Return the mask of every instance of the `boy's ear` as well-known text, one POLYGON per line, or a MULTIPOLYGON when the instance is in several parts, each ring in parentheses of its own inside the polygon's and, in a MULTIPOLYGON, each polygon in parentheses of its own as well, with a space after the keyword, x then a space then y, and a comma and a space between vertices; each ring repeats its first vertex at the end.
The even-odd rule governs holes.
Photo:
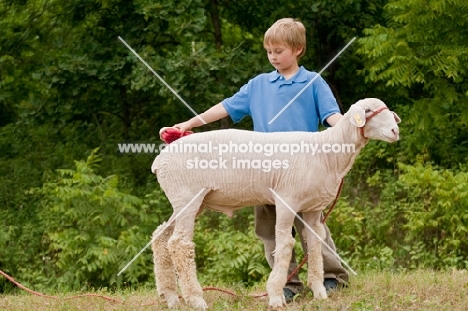
POLYGON ((301 48, 296 49, 294 52, 296 56, 299 56, 302 52, 304 49, 304 47, 299 47, 301 48))

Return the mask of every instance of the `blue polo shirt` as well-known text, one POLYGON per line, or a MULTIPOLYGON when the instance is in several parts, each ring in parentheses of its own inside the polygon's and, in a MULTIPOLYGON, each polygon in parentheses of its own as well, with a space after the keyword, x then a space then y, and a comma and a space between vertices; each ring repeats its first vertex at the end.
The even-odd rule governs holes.
POLYGON ((232 119, 236 123, 248 116, 253 117, 254 131, 265 132, 302 131, 314 132, 318 131, 319 121, 325 126, 329 126, 325 120, 333 114, 340 113, 337 103, 328 85, 317 73, 308 71, 301 66, 298 72, 291 78, 287 80, 276 71, 259 75, 252 79, 231 97, 224 100, 222 104, 232 119), (312 84, 307 87, 272 123, 268 124, 314 77, 316 77, 312 84))

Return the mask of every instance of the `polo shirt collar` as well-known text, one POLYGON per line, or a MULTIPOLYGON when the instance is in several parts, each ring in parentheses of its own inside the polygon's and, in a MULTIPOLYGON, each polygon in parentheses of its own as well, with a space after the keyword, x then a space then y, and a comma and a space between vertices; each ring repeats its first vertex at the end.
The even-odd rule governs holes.
MULTIPOLYGON (((292 82, 299 83, 307 81, 307 73, 303 66, 300 66, 298 71, 292 78, 285 82, 290 84, 294 83, 292 82)), ((278 79, 283 76, 276 70, 274 71, 272 71, 269 75, 269 80, 270 82, 274 82, 278 80, 278 79)))

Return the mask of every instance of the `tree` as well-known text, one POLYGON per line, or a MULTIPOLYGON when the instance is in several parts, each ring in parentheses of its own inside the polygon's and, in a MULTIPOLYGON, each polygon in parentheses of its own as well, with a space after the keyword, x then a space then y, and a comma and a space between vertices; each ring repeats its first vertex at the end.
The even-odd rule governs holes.
POLYGON ((445 0, 414 0, 406 1, 392 0, 385 6, 386 23, 366 30, 366 37, 361 39, 359 53, 367 59, 365 70, 366 81, 384 82, 387 87, 396 87, 407 91, 409 101, 401 104, 409 108, 404 110, 406 146, 405 151, 408 162, 418 154, 424 154, 428 160, 449 167, 453 167, 465 162, 468 149, 468 135, 459 129, 468 125, 468 82, 466 78, 468 59, 466 48, 468 41, 468 5, 465 1, 445 0))

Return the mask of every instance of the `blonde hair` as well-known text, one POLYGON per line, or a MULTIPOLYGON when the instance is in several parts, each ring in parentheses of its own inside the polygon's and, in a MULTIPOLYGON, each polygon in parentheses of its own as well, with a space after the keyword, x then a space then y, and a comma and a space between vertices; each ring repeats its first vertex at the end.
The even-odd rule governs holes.
POLYGON ((298 20, 291 18, 284 18, 277 21, 265 32, 264 39, 264 46, 279 44, 283 44, 287 46, 293 50, 298 50, 302 47, 302 52, 298 55, 298 59, 302 57, 305 53, 306 47, 306 30, 303 24, 298 20))

